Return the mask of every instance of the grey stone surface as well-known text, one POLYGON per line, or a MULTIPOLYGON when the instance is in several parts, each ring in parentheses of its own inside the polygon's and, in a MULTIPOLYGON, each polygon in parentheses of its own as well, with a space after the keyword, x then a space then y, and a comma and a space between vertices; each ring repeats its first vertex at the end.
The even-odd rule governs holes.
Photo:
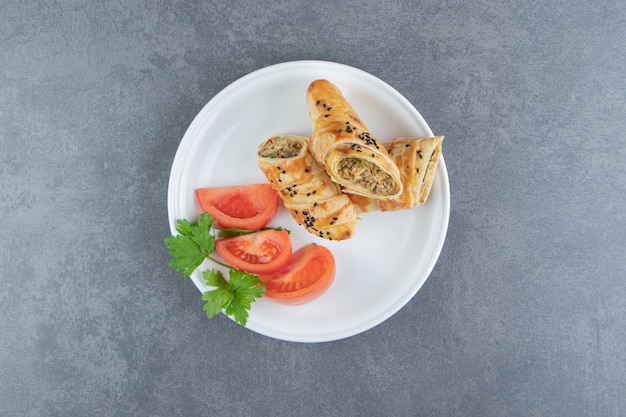
POLYGON ((623 416, 626 412, 626 140, 626 7, 621 0, 487 1, 289 2, 5 0, 0 10, 0 272, 0 416, 623 416), (222 316, 207 321, 197 288, 170 269, 163 239, 169 234, 166 199, 169 171, 177 146, 191 120, 209 99, 238 77, 271 64, 300 59, 321 59, 353 65, 384 79, 414 103, 436 133, 446 135, 444 152, 450 177, 452 202, 449 232, 442 254, 429 280, 411 302, 384 323, 355 337, 331 343, 299 344, 274 340, 242 328, 222 316))

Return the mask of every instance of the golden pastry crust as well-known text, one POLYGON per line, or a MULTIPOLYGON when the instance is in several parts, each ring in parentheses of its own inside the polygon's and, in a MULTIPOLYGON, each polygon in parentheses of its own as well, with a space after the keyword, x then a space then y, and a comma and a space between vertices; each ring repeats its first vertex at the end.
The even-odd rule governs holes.
POLYGON ((353 203, 357 205, 362 212, 373 211, 393 211, 413 208, 426 202, 431 190, 442 149, 443 136, 437 136, 432 138, 424 137, 415 137, 395 138, 385 146, 400 169, 404 189, 401 195, 395 198, 382 200, 358 196, 351 196, 353 203))
POLYGON ((331 179, 342 186, 342 192, 378 199, 399 197, 403 190, 400 171, 386 149, 372 134, 338 88, 327 80, 316 80, 307 87, 306 98, 313 131, 310 141, 311 152, 328 173, 331 179))
POLYGON ((278 135, 267 139, 258 147, 257 154, 258 165, 273 188, 277 190, 286 208, 297 222, 302 225, 311 233, 328 240, 344 240, 353 236, 356 225, 359 219, 359 212, 347 195, 342 193, 339 186, 330 179, 324 168, 320 165, 309 151, 309 139, 299 135, 278 135))

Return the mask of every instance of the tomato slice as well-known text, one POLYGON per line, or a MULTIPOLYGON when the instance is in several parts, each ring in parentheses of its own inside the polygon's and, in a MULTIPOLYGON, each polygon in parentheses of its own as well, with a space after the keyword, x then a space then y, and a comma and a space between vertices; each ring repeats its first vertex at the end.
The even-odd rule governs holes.
POLYGON ((217 239, 215 243, 215 248, 219 255, 230 265, 240 270, 256 274, 265 273, 270 273, 281 269, 290 260, 292 253, 292 247, 291 240, 288 233, 284 230, 269 229, 248 234, 217 239))
POLYGON ((285 304, 302 304, 313 300, 325 292, 333 283, 335 275, 335 258, 327 248, 314 244, 309 244, 296 251, 286 265, 278 271, 270 274, 259 274, 259 278, 266 284, 265 296, 277 302, 285 304))
POLYGON ((214 219, 217 226, 225 228, 236 228, 250 230, 257 230, 263 228, 273 219, 277 212, 279 200, 278 193, 268 184, 250 184, 252 185, 238 186, 205 188, 197 189, 196 194, 199 203, 202 210, 209 213, 214 219))

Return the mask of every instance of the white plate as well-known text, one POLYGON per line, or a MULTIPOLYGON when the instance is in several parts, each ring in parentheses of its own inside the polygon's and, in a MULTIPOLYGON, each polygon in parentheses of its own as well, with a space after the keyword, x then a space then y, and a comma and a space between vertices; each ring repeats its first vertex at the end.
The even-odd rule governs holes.
MULTIPOLYGON (((306 88, 314 79, 325 78, 339 87, 377 139, 384 142, 400 136, 433 136, 432 131, 417 110, 399 93, 385 82, 361 70, 341 64, 321 61, 294 61, 270 66, 251 73, 234 82, 211 99, 191 123, 181 142, 172 166, 168 194, 169 225, 174 235, 176 219, 185 218, 194 222, 201 213, 193 190, 203 187, 235 185, 267 182, 257 165, 255 153, 259 144, 272 135, 284 133, 311 135, 311 127, 305 97, 306 88)), ((290 228, 294 250, 309 243, 325 244, 336 257, 336 278, 330 289, 318 299, 300 306, 288 306, 277 304, 267 299, 260 299, 253 304, 246 327, 261 334, 283 340, 301 342, 325 342, 353 336, 376 326, 400 310, 417 292, 427 279, 437 260, 443 245, 448 225, 450 200, 448 179, 445 162, 442 157, 427 204, 408 211, 363 214, 352 239, 340 242, 322 240, 297 225, 283 207, 270 225, 290 228)), ((191 278, 201 292, 207 291, 198 269, 191 278)))

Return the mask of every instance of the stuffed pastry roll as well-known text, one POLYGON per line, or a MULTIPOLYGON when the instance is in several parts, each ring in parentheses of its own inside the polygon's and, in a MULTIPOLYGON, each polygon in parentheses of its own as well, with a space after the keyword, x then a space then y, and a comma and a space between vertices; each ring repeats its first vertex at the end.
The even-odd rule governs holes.
POLYGON ((399 196, 403 189, 399 169, 383 145, 377 141, 339 89, 327 80, 316 80, 309 85, 306 96, 312 127, 312 136, 310 140, 311 153, 326 170, 333 181, 341 185, 343 192, 374 198, 393 198, 399 196))
POLYGON ((265 140, 259 147, 257 151, 257 161, 260 168, 273 188, 277 191, 285 206, 295 220, 310 232, 322 238, 330 240, 344 240, 353 236, 356 225, 359 219, 359 212, 347 195, 341 193, 340 187, 331 180, 326 172, 309 151, 309 143, 308 138, 297 135, 278 135, 265 140))
POLYGON ((351 196, 352 201, 357 205, 362 212, 373 211, 390 211, 408 209, 418 206, 426 202, 429 195, 437 168, 442 146, 443 136, 438 136, 431 138, 423 137, 397 138, 385 145, 393 159, 399 167, 403 184, 403 191, 401 195, 395 198, 386 200, 374 199, 358 196, 351 196))

